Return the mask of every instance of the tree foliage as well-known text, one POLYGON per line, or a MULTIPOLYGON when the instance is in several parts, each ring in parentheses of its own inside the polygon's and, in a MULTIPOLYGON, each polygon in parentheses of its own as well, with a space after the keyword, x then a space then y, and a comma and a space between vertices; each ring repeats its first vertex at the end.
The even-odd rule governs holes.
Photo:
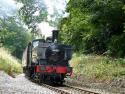
POLYGON ((17 0, 17 1, 22 3, 24 5, 20 8, 19 13, 19 15, 22 21, 27 25, 29 29, 32 29, 30 30, 34 33, 37 33, 37 24, 41 22, 41 21, 45 21, 47 18, 47 8, 44 2, 44 0, 17 0))
POLYGON ((5 19, 0 19, 0 25, 2 26, 1 28, 0 37, 0 41, 1 41, 3 46, 6 48, 7 48, 12 52, 10 53, 20 59, 22 58, 22 54, 28 43, 32 38, 30 33, 26 32, 26 29, 22 27, 24 26, 19 25, 19 23, 17 23, 13 17, 8 17, 8 19, 4 20, 5 19))
MULTIPOLYGON (((75 50, 84 53, 89 53, 102 54, 106 52, 110 52, 113 54, 123 51, 123 53, 118 56, 122 56, 124 52, 123 49, 124 49, 122 45, 120 49, 117 49, 117 46, 113 45, 112 44, 114 37, 120 40, 123 39, 124 36, 122 36, 124 33, 125 14, 124 12, 125 8, 124 9, 125 1, 123 0, 70 0, 68 4, 67 3, 67 8, 66 10, 70 15, 62 20, 61 21, 59 25, 59 29, 61 30, 61 38, 63 42, 72 44, 74 46, 75 50), (115 48, 118 50, 116 51, 110 49, 114 49, 115 48), (109 46, 110 43, 110 48, 109 46)), ((118 45, 122 44, 119 41, 119 44, 115 43, 118 45)))
POLYGON ((10 50, 12 55, 16 56, 17 58, 21 59, 22 55, 23 52, 29 42, 30 41, 33 39, 32 35, 38 33, 37 30, 38 32, 37 24, 42 22, 41 21, 48 19, 47 18, 47 9, 45 5, 44 0, 16 0, 18 4, 19 3, 23 5, 22 6, 18 11, 19 11, 18 15, 16 14, 12 16, 0 17, 0 43, 1 41, 4 47, 9 49, 10 50), (28 29, 25 28, 28 27, 28 29), (30 33, 31 31, 32 33, 32 34, 30 33))

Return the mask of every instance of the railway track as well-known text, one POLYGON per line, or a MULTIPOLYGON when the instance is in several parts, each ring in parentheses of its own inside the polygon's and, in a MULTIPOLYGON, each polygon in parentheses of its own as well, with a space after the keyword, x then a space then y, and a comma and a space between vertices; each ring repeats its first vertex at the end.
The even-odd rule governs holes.
POLYGON ((71 88, 80 92, 79 94, 101 94, 93 91, 92 91, 80 88, 72 86, 66 85, 65 84, 66 87, 71 88))
POLYGON ((76 87, 67 85, 61 86, 63 87, 58 86, 58 88, 56 85, 56 87, 45 84, 40 84, 43 86, 49 89, 58 93, 59 94, 101 94, 96 92, 95 92, 83 89, 76 87))
POLYGON ((78 87, 72 86, 66 84, 62 86, 56 85, 57 86, 52 86, 44 83, 40 83, 38 79, 36 80, 29 80, 36 83, 44 87, 56 92, 59 94, 102 94, 97 92, 96 92, 84 89, 78 87))
POLYGON ((41 85, 47 88, 60 94, 72 94, 68 92, 57 87, 50 86, 50 85, 43 84, 41 85))

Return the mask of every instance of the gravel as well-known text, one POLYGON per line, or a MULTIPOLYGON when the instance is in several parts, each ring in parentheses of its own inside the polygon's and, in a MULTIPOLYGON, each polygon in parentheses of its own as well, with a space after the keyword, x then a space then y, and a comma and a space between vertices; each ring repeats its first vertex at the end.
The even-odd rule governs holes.
POLYGON ((66 79, 66 84, 67 84, 79 87, 88 89, 89 90, 100 92, 102 94, 125 94, 125 78, 124 77, 122 78, 117 78, 113 80, 106 83, 107 82, 103 83, 96 82, 82 81, 78 81, 73 79, 69 79, 71 78, 66 79))
POLYGON ((28 80, 29 79, 25 78, 24 74, 19 75, 15 78, 13 78, 5 73, 6 72, 0 71, 0 94, 58 94, 56 93, 55 92, 41 86, 28 80))

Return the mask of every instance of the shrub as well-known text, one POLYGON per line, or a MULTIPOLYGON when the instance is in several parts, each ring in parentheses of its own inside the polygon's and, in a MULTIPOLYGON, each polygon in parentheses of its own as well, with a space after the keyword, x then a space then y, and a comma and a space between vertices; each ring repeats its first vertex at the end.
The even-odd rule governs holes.
POLYGON ((12 76, 12 75, 16 73, 17 74, 22 72, 22 68, 20 62, 19 64, 19 60, 10 55, 10 53, 6 51, 5 50, 4 48, 0 48, 0 70, 2 70, 6 72, 7 73, 12 76))
POLYGON ((113 79, 113 78, 118 77, 125 76, 125 67, 124 69, 125 63, 125 59, 115 59, 107 57, 102 56, 86 55, 87 56, 83 55, 79 55, 81 56, 74 55, 72 60, 71 61, 71 66, 73 66, 73 71, 75 75, 74 78, 77 79, 79 75, 83 78, 81 79, 90 79, 99 81, 100 79, 100 81, 113 79))
POLYGON ((112 56, 124 57, 125 55, 125 33, 121 34, 123 35, 117 36, 113 36, 111 39, 110 43, 108 45, 109 54, 112 56))

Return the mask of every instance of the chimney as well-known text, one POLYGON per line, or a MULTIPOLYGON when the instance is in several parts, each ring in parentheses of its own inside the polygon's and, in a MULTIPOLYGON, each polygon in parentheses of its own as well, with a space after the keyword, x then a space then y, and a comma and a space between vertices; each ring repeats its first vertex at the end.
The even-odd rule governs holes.
POLYGON ((59 30, 53 30, 52 33, 52 42, 56 41, 55 40, 55 39, 58 40, 58 36, 59 30))

